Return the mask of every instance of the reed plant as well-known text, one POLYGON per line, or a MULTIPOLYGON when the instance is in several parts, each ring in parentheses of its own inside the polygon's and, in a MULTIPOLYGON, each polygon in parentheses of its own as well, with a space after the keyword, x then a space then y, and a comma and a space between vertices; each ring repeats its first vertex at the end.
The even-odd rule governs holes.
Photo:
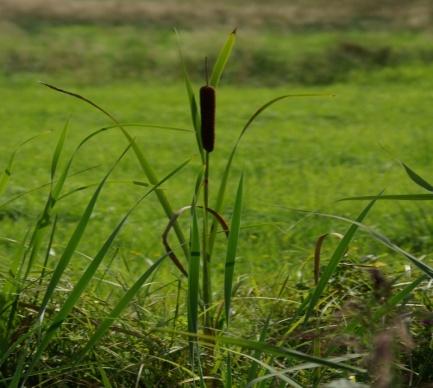
MULTIPOLYGON (((153 164, 128 130, 128 124, 123 123, 107 110, 87 97, 50 84, 44 84, 51 89, 87 103, 111 120, 110 124, 91 133, 81 141, 68 158, 64 156, 69 124, 62 129, 52 157, 46 202, 32 228, 18 241, 8 269, 2 276, 0 323, 0 383, 9 387, 42 386, 49 384, 49 371, 45 370, 47 349, 59 340, 59 335, 71 322, 85 328, 84 340, 71 350, 71 369, 77 371, 83 368, 99 376, 98 380, 106 387, 114 386, 107 375, 106 366, 97 356, 98 345, 113 333, 145 341, 152 335, 164 340, 170 338, 169 352, 151 356, 184 372, 190 376, 179 383, 206 386, 293 386, 319 386, 332 370, 332 375, 368 381, 368 368, 361 361, 365 355, 346 347, 341 354, 324 351, 320 337, 314 338, 312 349, 306 348, 303 343, 293 344, 291 337, 298 330, 319 332, 325 309, 334 293, 325 293, 331 288, 356 233, 362 229, 391 250, 402 255, 422 272, 419 276, 382 301, 379 307, 372 308, 373 320, 379 323, 433 277, 433 269, 423 261, 389 241, 386 237, 366 226, 364 220, 378 200, 405 198, 381 194, 351 199, 368 199, 369 203, 355 220, 315 212, 322 217, 333 217, 350 224, 325 266, 321 261, 321 247, 325 237, 318 239, 314 264, 315 284, 306 291, 297 295, 299 302, 289 317, 283 317, 283 332, 276 335, 276 327, 272 324, 275 311, 269 311, 254 337, 246 338, 231 330, 235 316, 233 307, 241 284, 234 279, 241 233, 244 186, 249 179, 242 174, 236 178, 237 188, 232 203, 231 220, 226 220, 223 212, 227 187, 237 151, 242 139, 258 117, 275 103, 294 97, 327 96, 322 94, 285 94, 266 102, 253 112, 243 127, 229 155, 219 181, 212 170, 212 158, 218 156, 218 87, 236 41, 236 29, 229 34, 200 90, 198 101, 179 43, 179 49, 191 119, 192 130, 149 124, 133 124, 152 129, 193 132, 195 138, 199 163, 194 182, 190 183, 192 200, 179 210, 173 207, 164 185, 170 179, 176 179, 178 172, 190 165, 191 160, 183 161, 162 178, 158 177, 153 164), (100 271, 113 252, 113 245, 132 213, 138 211, 149 195, 154 195, 166 216, 167 226, 161 230, 161 255, 138 275, 130 286, 122 288, 123 293, 117 300, 107 305, 103 318, 93 323, 90 314, 84 314, 83 323, 78 318, 80 301, 100 277, 100 271), (63 297, 59 297, 66 274, 72 268, 80 243, 89 231, 89 224, 97 206, 102 206, 100 196, 112 174, 127 154, 132 153, 138 162, 146 182, 131 182, 147 189, 122 217, 80 273, 76 273, 75 279, 63 297), (125 149, 97 184, 66 191, 65 184, 72 175, 72 167, 81 150, 107 131, 117 129, 126 140, 125 149), (132 306, 138 318, 151 295, 152 282, 165 261, 170 263, 178 274, 173 326, 167 322, 144 329, 149 323, 140 318, 141 331, 132 331, 122 326, 122 315, 132 306), (57 236, 59 225, 58 203, 67 201, 74 194, 95 189, 57 261, 50 260, 50 253, 57 236), (224 259, 214 253, 219 234, 226 236, 224 259), (189 356, 173 362, 168 354, 186 352, 189 356), (182 214, 189 219, 186 233, 179 221, 182 214), (177 241, 175 245, 169 239, 172 229, 177 241), (25 319, 22 312, 26 308, 32 311, 25 319), (221 263, 224 269, 222 279, 218 269, 221 263), (186 305, 182 311, 182 299, 186 305)), ((14 152, 0 180, 0 195, 7 188, 15 156, 14 152)), ((424 179, 405 166, 410 178, 430 192, 433 188, 424 179)), ((148 386, 140 366, 135 386, 148 386)), ((286 277, 278 293, 278 299, 283 297, 290 281, 286 277)), ((360 329, 353 321, 347 326, 353 331, 360 329)), ((158 384, 156 378, 149 384, 158 384)))

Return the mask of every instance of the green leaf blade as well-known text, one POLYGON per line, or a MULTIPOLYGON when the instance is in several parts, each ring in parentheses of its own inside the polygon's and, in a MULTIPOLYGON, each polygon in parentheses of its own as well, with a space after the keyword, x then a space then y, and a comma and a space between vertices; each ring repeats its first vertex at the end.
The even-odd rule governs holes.
POLYGON ((430 192, 433 192, 433 186, 429 183, 423 178, 405 164, 403 162, 403 166, 407 174, 411 180, 419 186, 425 189, 430 192))
POLYGON ((94 347, 99 340, 105 335, 113 324, 130 302, 135 296, 155 270, 160 266, 167 255, 161 257, 153 264, 147 270, 133 285, 125 294, 121 299, 116 305, 107 317, 103 320, 79 354, 78 357, 79 358, 83 357, 90 349, 94 347))
POLYGON ((210 86, 214 87, 214 88, 218 87, 220 80, 230 56, 236 40, 236 28, 229 35, 225 43, 221 49, 218 56, 212 71, 211 76, 209 82, 210 86))
POLYGON ((51 165, 51 180, 53 181, 61 154, 63 150, 67 132, 68 131, 69 123, 69 119, 65 124, 57 143, 53 154, 51 165))
POLYGON ((192 206, 192 217, 191 240, 191 247, 190 258, 188 264, 188 300, 187 304, 188 316, 188 330, 192 333, 197 333, 198 327, 198 312, 199 288, 200 266, 200 259, 201 255, 200 248, 200 240, 196 208, 192 206))
POLYGON ((49 283, 46 289, 44 297, 41 306, 41 314, 43 313, 57 286, 63 273, 67 267, 86 229, 101 191, 111 173, 129 149, 129 146, 122 154, 104 177, 101 181, 91 198, 82 215, 55 269, 52 275, 49 283))
MULTIPOLYGON (((378 201, 383 200, 391 200, 414 201, 429 201, 433 200, 433 194, 392 194, 388 195, 383 195, 377 199, 378 201)), ((366 196, 362 196, 346 197, 338 200, 339 202, 346 201, 354 201, 367 200, 371 200, 375 198, 375 196, 368 195, 366 196)))
POLYGON ((240 229, 242 205, 243 193, 243 176, 241 176, 238 186, 230 230, 228 239, 224 278, 224 296, 225 306, 226 324, 229 325, 230 312, 232 293, 234 270, 240 229))
MULTIPOLYGON (((312 294, 308 305, 305 317, 306 322, 314 309, 327 285, 344 255, 355 234, 359 227, 357 224, 352 224, 336 248, 324 272, 320 275, 319 281, 312 294)), ((360 224, 367 215, 375 203, 380 194, 378 195, 365 207, 356 220, 360 224)))

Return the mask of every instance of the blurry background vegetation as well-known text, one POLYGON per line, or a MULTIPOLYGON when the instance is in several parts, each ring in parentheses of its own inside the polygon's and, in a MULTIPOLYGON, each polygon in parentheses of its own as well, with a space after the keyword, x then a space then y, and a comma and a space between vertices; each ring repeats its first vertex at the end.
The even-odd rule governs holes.
MULTIPOLYGON (((433 2, 420 0, 332 0, 324 2, 318 0, 218 1, 192 0, 188 1, 0 0, 0 68, 1 166, 5 166, 12 150, 25 139, 48 130, 57 132, 26 145, 17 157, 17 163, 5 200, 48 181, 49 162, 59 129, 71 117, 71 129, 67 145, 70 150, 91 130, 107 125, 107 119, 88 107, 37 85, 38 79, 66 87, 92 98, 125 122, 144 122, 190 128, 190 121, 173 27, 179 30, 186 60, 196 86, 203 84, 204 57, 214 58, 229 31, 238 27, 238 41, 224 77, 218 98, 218 132, 212 172, 217 179, 232 144, 244 122, 260 106, 271 98, 285 93, 326 92, 335 94, 337 98, 295 99, 281 103, 264 114, 243 141, 236 163, 236 172, 245 171, 247 187, 242 250, 245 263, 261 264, 266 271, 293 257, 310 260, 316 237, 331 230, 343 232, 348 226, 334 220, 312 217, 298 223, 304 217, 289 208, 316 209, 354 218, 364 204, 334 202, 339 198, 351 195, 376 194, 384 188, 389 193, 421 192, 406 177, 398 161, 402 159, 427 179, 431 177, 433 133, 431 109, 433 93, 433 2)), ((405 248, 428 255, 433 245, 433 206, 429 203, 393 203, 379 203, 367 220, 405 248)), ((144 257, 157 257, 161 251, 160 235, 166 221, 155 200, 149 200, 130 220, 131 226, 120 239, 127 255, 136 249, 138 266, 144 257)), ((194 153, 194 137, 182 134, 131 129, 161 177, 194 153)), ((125 146, 124 139, 114 131, 82 151, 75 170, 96 166, 94 170, 72 178, 71 188, 96 182, 125 146)), ((143 188, 120 183, 111 185, 95 217, 94 233, 82 249, 92 252, 95 237, 102 239, 141 192, 143 188)), ((4 237, 19 238, 41 209, 45 194, 40 190, 2 208, 0 215, 4 237)), ((193 159, 192 167, 166 186, 174 207, 179 208, 191 200, 191 188, 182 182, 192 181, 200 164, 193 159)), ((60 210, 66 237, 77 220, 90 193, 86 191, 72 195, 60 210)), ((142 180, 134 158, 130 156, 114 176, 119 180, 142 180)), ((365 244, 360 255, 368 256, 383 251, 365 244)), ((226 216, 230 216, 230 200, 226 216)))
POLYGON ((433 23, 433 5, 431 1, 374 0, 331 0, 323 4, 318 0, 272 1, 183 1, 161 0, 155 1, 69 0, 0 0, 0 70, 4 77, 30 73, 47 74, 57 79, 62 75, 86 84, 103 83, 113 79, 123 80, 130 79, 168 81, 179 78, 173 26, 182 31, 182 41, 194 76, 202 78, 203 54, 214 55, 222 33, 239 26, 239 44, 226 76, 228 82, 266 85, 303 84, 328 84, 349 79, 357 72, 396 68, 409 64, 430 64, 433 60, 433 46, 429 31, 433 23))

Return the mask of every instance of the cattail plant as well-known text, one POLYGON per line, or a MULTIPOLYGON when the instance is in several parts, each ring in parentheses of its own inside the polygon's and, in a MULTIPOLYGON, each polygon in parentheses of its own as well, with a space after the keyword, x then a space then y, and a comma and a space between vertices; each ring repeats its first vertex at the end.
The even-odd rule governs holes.
POLYGON ((211 275, 209 267, 210 256, 208 250, 208 225, 207 210, 209 207, 209 155, 214 149, 215 133, 215 112, 216 106, 215 102, 216 98, 215 89, 209 85, 207 57, 205 59, 205 69, 206 85, 200 88, 201 138, 202 147, 205 151, 203 188, 203 204, 205 210, 203 220, 203 300, 205 308, 204 316, 205 326, 205 333, 210 334, 209 328, 212 326, 212 318, 209 314, 209 308, 212 303, 211 275))
MULTIPOLYGON (((301 387, 292 377, 302 379, 306 386, 319 385, 328 374, 323 367, 365 375, 366 369, 340 362, 361 356, 350 354, 329 358, 324 356, 333 353, 324 348, 319 338, 313 340, 313 356, 286 346, 294 341, 288 338, 304 322, 304 327, 318 331, 322 328, 324 304, 328 299, 324 292, 333 279, 354 235, 378 197, 374 197, 344 235, 327 264, 320 273, 320 247, 326 235, 321 236, 316 246, 315 263, 315 287, 296 309, 290 319, 277 322, 285 325, 283 338, 272 337, 272 344, 268 344, 268 337, 280 331, 272 327, 274 308, 270 310, 257 340, 240 338, 232 330, 232 322, 242 309, 233 301, 241 281, 234 283, 243 204, 243 176, 240 177, 233 203, 230 223, 226 222, 221 214, 234 158, 241 139, 261 113, 278 101, 294 96, 313 96, 322 94, 281 95, 265 103, 253 112, 243 127, 229 155, 218 186, 213 178, 209 179, 210 157, 215 147, 216 90, 234 44, 236 31, 232 31, 218 56, 208 79, 206 66, 206 84, 199 89, 199 107, 183 62, 192 122, 201 162, 193 192, 192 202, 174 212, 161 186, 189 162, 182 163, 162 179, 158 178, 135 140, 120 122, 107 111, 86 97, 47 84, 52 89, 86 102, 110 118, 114 124, 95 131, 81 141, 59 174, 57 170, 66 135, 66 126, 53 154, 47 204, 35 223, 33 236, 27 244, 27 236, 20 245, 6 277, 0 275, 0 302, 7 302, 0 313, 0 362, 0 383, 15 387, 45 383, 49 371, 65 370, 69 374, 69 368, 52 368, 49 355, 58 348, 56 342, 65 336, 56 336, 68 318, 80 330, 79 338, 84 338, 80 322, 96 324, 86 343, 76 352, 71 351, 74 375, 89 363, 92 369, 91 377, 110 385, 107 373, 116 373, 112 364, 105 368, 104 359, 92 349, 104 338, 110 341, 109 331, 123 333, 118 349, 133 354, 134 365, 140 363, 136 386, 145 378, 147 385, 173 386, 161 378, 162 372, 156 368, 155 379, 147 374, 149 360, 158 360, 158 367, 166 363, 189 375, 179 383, 183 385, 190 383, 202 387, 210 380, 211 387, 221 383, 225 372, 224 387, 285 384, 301 387), (117 238, 132 212, 152 193, 156 195, 169 221, 162 238, 166 252, 139 276, 115 303, 99 303, 100 296, 89 298, 90 290, 98 288, 111 265, 107 265, 101 279, 99 273, 117 238), (54 205, 84 187, 64 193, 65 184, 78 151, 90 140, 111 128, 119 128, 128 142, 128 147, 99 182, 56 263, 49 262, 48 257, 57 235, 57 220, 54 205), (129 149, 134 153, 151 186, 120 220, 68 291, 62 285, 72 264, 80 243, 84 240, 100 196, 115 168, 129 149), (144 334, 114 325, 132 302, 136 310, 127 321, 129 325, 137 322, 140 330, 144 328, 138 309, 151 294, 152 278, 167 256, 180 271, 173 319, 155 320, 159 325, 144 334), (219 275, 214 269, 222 254, 211 256, 219 227, 227 238, 224 266, 223 281, 217 283, 213 293, 211 281, 219 275), (40 302, 38 290, 31 304, 27 303, 24 292, 32 289, 35 282, 30 278, 41 258, 41 251, 46 252, 41 274, 37 280, 39 291, 44 291, 40 302), (79 305, 88 299, 108 309, 101 320, 94 319, 79 305), (182 278, 187 278, 186 295, 187 332, 177 330, 182 305, 182 278), (186 367, 181 364, 184 345, 173 347, 175 333, 189 338, 190 365, 186 367), (153 340, 154 332, 163 333, 155 348, 159 350, 168 334, 172 335, 167 351, 156 356, 146 348, 153 340), (191 216, 190 241, 186 239, 177 219, 190 211, 191 216), (19 334, 22 325, 20 308, 34 310, 26 335, 19 334), (170 249, 168 234, 171 229, 177 234, 178 249, 170 249), (252 361, 247 376, 243 376, 244 367, 240 364, 245 357, 252 361), (133 345, 144 346, 146 358, 140 348, 130 351, 133 345), (184 251, 184 259, 176 257, 176 250, 184 251), (306 326, 311 315, 317 325, 306 326), (267 364, 275 359, 278 363, 277 369, 267 364), (209 206, 210 193, 215 196, 213 206, 209 206), (287 358, 290 369, 280 368, 287 358), (122 347, 123 338, 134 341, 122 347), (51 223, 52 230, 48 240, 47 227, 51 223), (179 355, 178 361, 170 359, 174 353, 179 355), (203 228, 198 224, 202 216, 203 228), (248 353, 239 353, 241 347, 248 353), (313 367, 318 371, 308 372, 313 367)), ((410 335, 402 320, 396 322, 397 329, 381 330, 373 341, 370 372, 377 387, 388 387, 393 382, 392 367, 398 359, 394 350, 394 336, 412 348, 410 335)), ((390 308, 401 304, 411 292, 433 272, 428 265, 405 253, 425 274, 394 295, 390 295, 391 284, 378 270, 371 271, 375 296, 382 303, 371 319, 382 322, 390 308)), ((288 274, 277 298, 271 298, 273 303, 282 301, 290 278, 288 274)), ((0 178, 0 195, 4 190, 11 170, 11 161, 4 176, 0 178)), ((107 285, 119 288, 113 295, 123 291, 124 285, 107 281, 107 285)), ((404 252, 381 237, 379 241, 400 253, 404 252)), ((152 128, 174 128, 145 124, 152 128)), ((242 320, 236 330, 241 329, 246 320, 242 320)), ((63 360, 63 354, 51 358, 63 360)), ((126 379, 122 373, 122 385, 126 379)), ((123 357, 116 357, 120 363, 123 357)))

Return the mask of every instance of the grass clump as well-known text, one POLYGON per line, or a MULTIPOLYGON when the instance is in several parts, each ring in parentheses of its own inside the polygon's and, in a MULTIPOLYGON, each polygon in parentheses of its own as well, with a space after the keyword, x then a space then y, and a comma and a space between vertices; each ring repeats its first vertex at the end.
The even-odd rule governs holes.
MULTIPOLYGON (((318 386, 339 380, 384 386, 425 383, 429 377, 427 365, 421 356, 431 354, 431 343, 425 340, 425 333, 431 331, 431 302, 433 270, 428 263, 399 247, 363 222, 379 201, 396 199, 396 195, 382 194, 345 199, 369 201, 356 220, 314 212, 319 217, 336 218, 349 225, 344 235, 340 235, 327 262, 322 261, 324 236, 318 240, 313 262, 309 259, 296 271, 281 267, 271 282, 254 278, 254 274, 239 276, 236 270, 241 250, 244 195, 249 175, 238 174, 230 220, 223 213, 229 181, 234 172, 234 161, 242 140, 259 116, 277 103, 293 97, 326 97, 324 93, 286 94, 269 100, 252 113, 242 128, 222 168, 219 183, 212 169, 214 156, 219 150, 214 145, 216 105, 215 94, 236 39, 235 30, 228 37, 218 55, 198 107, 195 91, 182 52, 181 57, 198 162, 194 169, 189 202, 178 209, 173 206, 166 186, 191 164, 190 160, 179 163, 161 178, 128 127, 100 105, 79 94, 48 84, 49 88, 84 102, 110 119, 111 123, 85 137, 68 159, 64 156, 68 125, 61 132, 53 153, 45 204, 33 224, 20 240, 14 240, 11 257, 1 271, 0 382, 10 387, 59 385, 148 386, 196 385, 205 386, 318 386), (85 236, 92 233, 92 218, 103 203, 101 198, 115 172, 128 157, 134 157, 145 180, 132 182, 143 191, 116 222, 102 242, 96 240, 89 256, 78 249, 85 236), (162 241, 159 255, 131 269, 129 257, 121 258, 115 243, 130 219, 153 195, 164 213, 166 228, 161 228, 162 241), (69 190, 66 185, 82 148, 88 147, 109 130, 118 130, 126 141, 126 146, 97 183, 69 190), (417 273, 415 278, 406 273, 384 273, 376 256, 360 257, 352 241, 359 230, 368 232, 372 238, 395 254, 401 255, 417 273), (78 192, 93 192, 67 239, 59 242, 58 231, 62 226, 58 206, 71 200, 78 192), (61 248, 57 256, 52 250, 61 248), (77 267, 78 257, 84 258, 77 267)), ((406 165, 408 176, 419 186, 431 192, 432 185, 406 165)), ((14 160, 12 156, 0 183, 2 191, 7 187, 14 160)), ((140 124, 145 127, 183 131, 179 128, 140 124)), ((400 194, 398 199, 415 200, 421 196, 400 194)))

